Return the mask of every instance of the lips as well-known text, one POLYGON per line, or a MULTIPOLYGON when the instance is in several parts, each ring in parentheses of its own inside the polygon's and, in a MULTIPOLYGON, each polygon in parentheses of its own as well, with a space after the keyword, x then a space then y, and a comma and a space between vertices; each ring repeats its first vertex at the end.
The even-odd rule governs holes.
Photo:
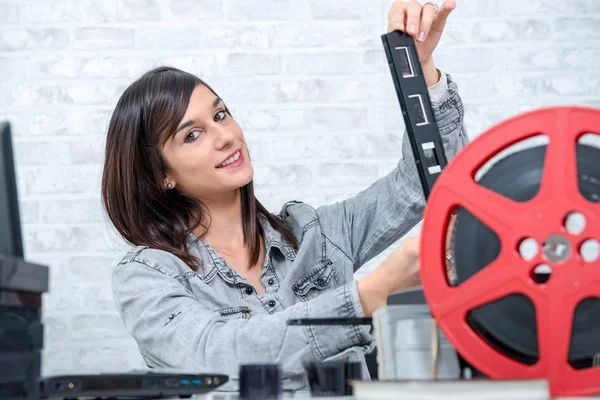
POLYGON ((238 149, 231 154, 224 160, 221 163, 216 166, 216 168, 223 168, 229 165, 234 163, 239 159, 242 157, 241 150, 242 149, 238 149))

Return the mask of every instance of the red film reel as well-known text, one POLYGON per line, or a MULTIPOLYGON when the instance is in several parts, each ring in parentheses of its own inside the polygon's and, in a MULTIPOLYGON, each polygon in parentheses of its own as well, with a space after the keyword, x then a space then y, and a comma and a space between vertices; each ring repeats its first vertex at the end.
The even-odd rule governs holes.
POLYGON ((492 379, 548 379, 552 396, 580 396, 600 393, 600 367, 574 369, 568 361, 571 332, 576 305, 585 298, 600 297, 600 260, 585 262, 577 251, 572 251, 569 258, 553 267, 552 278, 545 284, 534 283, 530 273, 536 265, 549 263, 541 251, 530 261, 523 260, 519 252, 519 243, 526 238, 533 238, 540 244, 552 235, 559 234, 567 238, 573 249, 578 249, 586 238, 600 239, 600 203, 593 203, 582 196, 578 187, 576 143, 584 133, 600 133, 600 110, 580 107, 552 107, 522 114, 498 124, 474 140, 448 164, 438 179, 428 200, 422 232, 421 271, 424 293, 432 312, 440 327, 459 353, 476 368, 492 379), (526 295, 534 305, 538 338, 539 360, 533 365, 525 365, 499 352, 473 330, 466 320, 468 311, 514 293, 526 295), (543 133, 549 138, 540 188, 536 196, 528 202, 516 202, 481 186, 474 179, 476 172, 499 152, 517 143, 543 133), (451 212, 461 206, 495 232, 501 240, 500 254, 492 263, 458 286, 453 287, 448 282, 445 263, 445 243, 451 212), (564 227, 565 216, 575 211, 584 215, 587 221, 585 229, 578 235, 570 235, 564 227))

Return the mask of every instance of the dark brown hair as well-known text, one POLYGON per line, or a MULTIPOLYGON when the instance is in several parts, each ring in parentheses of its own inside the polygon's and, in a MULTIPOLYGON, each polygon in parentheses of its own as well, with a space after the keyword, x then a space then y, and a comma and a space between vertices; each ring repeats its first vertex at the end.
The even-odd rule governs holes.
MULTIPOLYGON (((118 101, 110 121, 107 136, 101 190, 103 206, 110 220, 122 237, 131 245, 143 245, 170 252, 184 261, 191 269, 196 270, 200 267, 198 260, 190 254, 187 241, 188 236, 201 225, 205 235, 210 226, 210 216, 206 207, 200 200, 183 194, 174 189, 168 190, 164 187, 164 180, 169 171, 168 166, 161 154, 160 149, 169 136, 173 133, 186 112, 191 94, 197 85, 203 85, 216 95, 213 89, 195 75, 170 67, 159 67, 147 72, 127 88, 118 101)), ((258 219, 261 214, 296 248, 297 240, 281 220, 269 213, 254 196, 253 181, 240 188, 244 238, 249 247, 251 266, 258 261, 263 233, 258 219)))

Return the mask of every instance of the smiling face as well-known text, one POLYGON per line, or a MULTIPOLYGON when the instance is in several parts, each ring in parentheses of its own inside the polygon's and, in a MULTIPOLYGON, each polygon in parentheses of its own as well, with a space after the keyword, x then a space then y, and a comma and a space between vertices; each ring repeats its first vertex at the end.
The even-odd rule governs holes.
POLYGON ((254 172, 251 164, 241 128, 226 110, 223 101, 210 91, 206 86, 199 84, 192 92, 187 109, 175 132, 164 144, 161 151, 168 168, 165 184, 170 183, 180 192, 201 200, 218 197, 234 192, 252 181, 254 172))

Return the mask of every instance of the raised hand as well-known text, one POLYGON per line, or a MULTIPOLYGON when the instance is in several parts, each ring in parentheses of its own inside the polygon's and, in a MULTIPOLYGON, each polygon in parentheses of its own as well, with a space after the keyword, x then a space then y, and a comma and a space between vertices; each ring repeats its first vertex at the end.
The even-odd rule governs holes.
POLYGON ((400 30, 409 34, 414 37, 421 64, 425 65, 431 61, 432 53, 439 43, 449 15, 456 8, 456 4, 455 0, 445 0, 440 7, 431 2, 427 2, 422 5, 417 0, 404 1, 400 0, 396 0, 391 7, 388 14, 388 32, 396 30, 400 30))

